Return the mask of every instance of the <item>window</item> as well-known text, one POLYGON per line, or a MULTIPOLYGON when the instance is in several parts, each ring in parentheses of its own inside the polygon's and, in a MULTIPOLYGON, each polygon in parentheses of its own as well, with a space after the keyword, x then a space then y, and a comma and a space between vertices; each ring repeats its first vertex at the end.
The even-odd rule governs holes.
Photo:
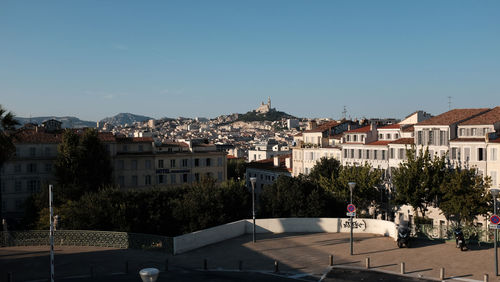
POLYGON ((122 146, 123 152, 127 152, 128 150, 128 146, 126 145, 124 145, 122 146))
POLYGON ((188 181, 188 174, 183 174, 182 179, 183 179, 183 183, 187 183, 188 181))
POLYGON ((422 139, 422 131, 418 131, 417 134, 417 145, 421 145, 423 144, 422 139))
POLYGON ((45 166, 45 172, 50 173, 52 170, 52 164, 50 163, 46 163, 45 166))
POLYGON ((490 171, 490 176, 492 181, 491 185, 492 183, 492 186, 496 186, 497 184, 497 175, 496 171, 490 171))
POLYGON ((138 161, 136 160, 132 160, 131 163, 131 169, 133 170, 137 170, 138 168, 138 161))
POLYGON ((406 158, 406 154, 405 149, 401 148, 400 150, 399 148, 399 154, 398 158, 400 159, 404 159, 406 158))
POLYGON ((344 158, 347 158, 347 149, 344 149, 344 158))
POLYGON ((223 181, 223 176, 222 172, 218 172, 218 180, 219 182, 223 181))
POLYGON ((447 132, 443 131, 439 131, 439 135, 440 133, 439 138, 440 138, 439 145, 446 145, 445 134, 447 132))
POLYGON ((171 180, 171 184, 176 184, 176 174, 171 174, 171 178, 170 176, 171 180))
POLYGON ((211 166, 211 158, 207 158, 206 161, 206 166, 211 166))
MULTIPOLYGON (((195 160, 195 167, 199 167, 200 166, 199 161, 199 160, 197 157, 195 160)), ((254 154, 254 158, 255 160, 255 156, 254 154)))
POLYGON ((357 135, 353 135, 353 141, 355 141, 356 143, 357 139, 357 135))
POLYGON ((164 160, 158 160, 158 166, 159 168, 163 168, 164 166, 164 160))
POLYGON ((351 155, 351 158, 354 158, 354 149, 351 149, 351 153, 350 151, 351 155))
POLYGON ((118 169, 124 169, 124 160, 118 160, 117 167, 118 165, 118 169))
POLYGON ((171 168, 175 168, 176 166, 176 160, 175 159, 171 159, 170 162, 170 166, 171 168))
POLYGON ((199 173, 195 173, 195 181, 198 182, 199 182, 200 178, 200 177, 199 173))
POLYGON ((14 172, 17 173, 21 173, 21 165, 19 164, 15 164, 14 167, 14 172))
POLYGON ((462 128, 460 130, 460 136, 464 136, 465 134, 465 130, 466 129, 462 128))
POLYGON ((36 148, 35 147, 31 147, 29 148, 30 154, 30 156, 33 157, 36 155, 36 148))
POLYGON ((378 150, 374 150, 373 153, 374 153, 373 156, 374 154, 374 159, 377 160, 378 156, 378 150))
POLYGON ((20 199, 16 199, 15 202, 15 208, 17 209, 21 209, 22 207, 22 203, 24 202, 20 199))
POLYGON ((139 145, 138 147, 138 151, 141 152, 143 152, 144 148, 143 150, 143 145, 139 145))
POLYGON ((484 155, 485 149, 483 148, 478 148, 478 161, 482 161, 486 160, 486 158, 485 153, 484 155))
POLYGON ((391 134, 386 134, 386 139, 391 139, 391 134))
POLYGON ((347 135, 347 141, 350 141, 350 135, 347 135))
POLYGON ((134 186, 138 186, 138 177, 137 175, 133 175, 132 178, 132 185, 134 186))
POLYGON ((125 184, 125 180, 124 176, 119 176, 118 178, 118 182, 120 186, 124 186, 125 184))
POLYGON ((364 135, 361 135, 361 142, 363 142, 365 137, 364 135))
POLYGON ((151 160, 145 160, 145 168, 147 169, 151 169, 151 160))
POLYGON ((472 128, 472 136, 476 136, 477 132, 477 129, 476 128, 472 128))
POLYGON ((490 154, 489 159, 492 161, 496 161, 497 159, 497 148, 490 148, 490 154))
POLYGON ((188 159, 182 159, 182 167, 188 167, 188 159))
POLYGON ((370 159, 370 150, 366 150, 366 159, 370 159))
POLYGON ((470 159, 470 148, 464 148, 464 159, 465 161, 469 161, 470 159))
POLYGON ((164 175, 158 175, 158 182, 159 184, 163 184, 164 182, 164 175))
POLYGON ((386 158, 386 151, 382 150, 382 160, 385 160, 386 158))
POLYGON ((360 149, 358 149, 358 158, 361 159, 362 157, 362 150, 360 149))
POLYGON ((27 165, 27 169, 28 173, 36 173, 37 171, 37 164, 35 163, 30 163, 27 165))
POLYGON ((219 168, 221 166, 223 166, 222 157, 218 157, 217 160, 219 168))
POLYGON ((145 185, 151 185, 151 175, 146 175, 145 178, 145 182, 144 180, 145 185))
POLYGON ((398 139, 399 138, 399 134, 395 133, 397 134, 394 134, 394 139, 398 139))
POLYGON ((429 132, 429 136, 428 145, 434 145, 434 133, 431 129, 429 132))
POLYGON ((458 156, 457 155, 457 149, 456 147, 452 147, 451 150, 451 159, 455 160, 455 158, 456 160, 458 156))
POLYGON ((379 134, 379 139, 383 139, 383 134, 379 134))
POLYGON ((19 180, 15 180, 15 190, 16 192, 20 192, 22 189, 22 182, 19 180))
POLYGON ((45 147, 45 156, 50 156, 51 154, 51 148, 49 147, 45 147))
POLYGON ((390 159, 394 159, 394 148, 390 148, 389 153, 389 157, 390 159))

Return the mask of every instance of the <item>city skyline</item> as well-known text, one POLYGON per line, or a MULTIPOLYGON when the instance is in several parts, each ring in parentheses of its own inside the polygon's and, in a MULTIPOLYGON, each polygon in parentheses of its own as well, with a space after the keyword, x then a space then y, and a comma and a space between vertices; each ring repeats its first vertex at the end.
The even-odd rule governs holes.
POLYGON ((144 4, 125 1, 88 1, 79 3, 56 1, 50 3, 6 1, 0 5, 0 36, 5 40, 0 46, 0 103, 18 116, 75 116, 83 120, 97 121, 122 112, 126 112, 153 117, 212 117, 234 113, 244 113, 255 108, 270 95, 276 109, 301 117, 341 117, 345 105, 348 117, 387 117, 402 118, 419 109, 435 115, 447 111, 450 95, 452 108, 477 108, 499 106, 498 84, 500 56, 500 20, 495 13, 500 7, 498 1, 451 1, 407 3, 392 1, 346 3, 323 1, 313 4, 295 1, 260 1, 234 3, 230 1, 202 2, 169 1, 144 4))

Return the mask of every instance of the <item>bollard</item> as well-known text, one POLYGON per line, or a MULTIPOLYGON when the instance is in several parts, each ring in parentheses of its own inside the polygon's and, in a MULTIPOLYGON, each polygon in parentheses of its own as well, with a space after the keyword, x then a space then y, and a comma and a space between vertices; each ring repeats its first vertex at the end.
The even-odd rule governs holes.
POLYGON ((489 281, 489 277, 488 274, 484 274, 483 282, 488 282, 489 281))
POLYGON ((7 275, 7 282, 13 282, 13 276, 12 272, 8 272, 7 275))
POLYGON ((400 269, 401 274, 405 274, 405 263, 403 262, 401 262, 401 271, 400 269))
POLYGON ((368 257, 366 257, 366 264, 365 262, 366 269, 370 269, 370 258, 368 257))
POLYGON ((168 271, 168 259, 166 259, 165 262, 165 266, 164 271, 168 271))
POLYGON ((332 266, 333 266, 333 255, 330 255, 329 258, 329 265, 332 266))
POLYGON ((241 260, 239 260, 238 267, 239 271, 242 271, 243 261, 241 260))
POLYGON ((207 267, 207 259, 204 259, 203 265, 203 269, 205 270, 209 269, 207 267))
POLYGON ((129 274, 129 263, 127 260, 125 263, 125 273, 128 274, 129 274))
POLYGON ((440 280, 444 280, 445 278, 445 268, 441 268, 440 271, 440 280))
POLYGON ((279 272, 279 262, 276 260, 275 259, 274 266, 274 272, 277 273, 279 272))

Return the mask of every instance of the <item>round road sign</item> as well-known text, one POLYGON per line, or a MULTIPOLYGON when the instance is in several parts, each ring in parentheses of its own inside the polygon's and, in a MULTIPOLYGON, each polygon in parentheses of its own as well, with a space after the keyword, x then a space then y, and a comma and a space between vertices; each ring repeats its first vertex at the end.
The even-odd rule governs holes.
POLYGON ((493 224, 499 224, 500 222, 500 217, 497 215, 495 214, 490 217, 490 222, 493 224))
POLYGON ((349 204, 347 207, 347 211, 350 212, 354 212, 356 211, 356 207, 352 204, 349 204))

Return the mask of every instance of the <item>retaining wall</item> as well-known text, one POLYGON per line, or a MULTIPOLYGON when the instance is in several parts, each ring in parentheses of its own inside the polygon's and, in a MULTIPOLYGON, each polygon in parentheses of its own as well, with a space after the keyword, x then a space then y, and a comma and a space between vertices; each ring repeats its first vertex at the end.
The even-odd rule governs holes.
MULTIPOLYGON (((332 233, 339 233, 350 232, 349 218, 272 218, 270 219, 256 219, 256 233, 319 233, 323 232, 332 233)), ((204 246, 240 236, 246 233, 252 233, 253 228, 252 219, 247 220, 242 220, 191 233, 173 238, 173 253, 178 254, 199 248, 204 246)), ((397 240, 397 230, 394 222, 372 219, 365 219, 357 218, 353 220, 353 233, 371 233, 391 237, 397 240)))

